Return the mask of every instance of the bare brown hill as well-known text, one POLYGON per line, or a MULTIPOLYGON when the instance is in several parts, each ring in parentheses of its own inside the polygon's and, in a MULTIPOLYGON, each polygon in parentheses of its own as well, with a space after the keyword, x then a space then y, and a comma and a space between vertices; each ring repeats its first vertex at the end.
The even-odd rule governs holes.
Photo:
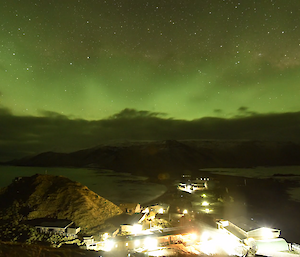
POLYGON ((58 176, 36 174, 35 176, 18 178, 6 188, 1 189, 0 196, 0 207, 3 209, 15 208, 23 217, 23 219, 33 219, 46 217, 51 218, 66 219, 74 221, 76 225, 80 226, 82 231, 91 234, 95 233, 105 226, 105 221, 109 218, 122 213, 121 209, 116 205, 95 193, 82 184, 72 181, 66 177, 58 176))

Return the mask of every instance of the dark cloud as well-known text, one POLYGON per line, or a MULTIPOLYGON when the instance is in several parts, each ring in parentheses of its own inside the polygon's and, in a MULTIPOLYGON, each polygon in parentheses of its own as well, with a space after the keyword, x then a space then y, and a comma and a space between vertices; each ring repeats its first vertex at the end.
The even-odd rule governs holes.
POLYGON ((220 109, 216 109, 215 108, 214 113, 218 114, 222 114, 220 113, 224 112, 220 109))
POLYGON ((158 112, 140 111, 138 111, 134 109, 132 109, 126 108, 119 113, 115 114, 109 118, 114 119, 129 119, 145 117, 153 117, 164 116, 167 114, 158 112))
POLYGON ((60 114, 56 112, 41 110, 43 111, 39 111, 40 114, 44 117, 46 117, 56 119, 67 119, 69 118, 65 115, 60 114))
POLYGON ((242 106, 240 107, 239 107, 237 111, 238 111, 238 115, 236 115, 237 119, 238 117, 242 117, 249 116, 258 115, 258 113, 253 111, 250 111, 248 107, 242 106))
POLYGON ((246 112, 248 109, 248 107, 242 106, 239 108, 238 107, 238 111, 242 112, 246 112))
MULTIPOLYGON (((17 116, 12 114, 6 109, 0 109, 0 161, 9 160, 35 154, 46 151, 68 152, 95 146, 104 143, 108 143, 113 141, 134 140, 158 140, 175 139, 182 140, 187 139, 216 140, 264 140, 287 141, 300 141, 300 112, 279 114, 259 114, 230 118, 230 119, 210 117, 203 118, 190 121, 166 118, 161 117, 161 113, 145 111, 139 111, 132 109, 126 109, 115 115, 106 119, 91 121, 80 119, 71 119, 68 117, 60 114, 49 112, 44 112, 45 116, 41 117, 29 116, 17 116)), ((245 106, 239 109, 244 112, 249 111, 245 106)))

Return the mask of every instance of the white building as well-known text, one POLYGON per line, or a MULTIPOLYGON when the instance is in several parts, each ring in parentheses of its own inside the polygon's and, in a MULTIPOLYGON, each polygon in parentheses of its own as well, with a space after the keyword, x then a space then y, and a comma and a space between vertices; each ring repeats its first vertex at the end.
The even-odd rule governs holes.
POLYGON ((289 248, 288 243, 283 238, 279 238, 280 234, 280 230, 272 228, 258 226, 257 223, 250 219, 246 219, 245 217, 240 217, 230 221, 228 220, 219 220, 217 223, 218 229, 221 229, 225 231, 229 234, 232 235, 242 242, 249 246, 254 247, 259 254, 265 253, 271 250, 278 252, 288 252, 289 248))

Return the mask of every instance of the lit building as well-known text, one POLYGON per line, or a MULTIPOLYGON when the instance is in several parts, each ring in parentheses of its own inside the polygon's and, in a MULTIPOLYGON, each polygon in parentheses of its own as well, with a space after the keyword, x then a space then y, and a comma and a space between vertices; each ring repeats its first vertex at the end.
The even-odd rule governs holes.
POLYGON ((240 218, 232 219, 231 221, 227 220, 219 220, 217 223, 218 228, 227 230, 227 231, 235 236, 241 240, 247 239, 248 238, 252 238, 256 240, 269 239, 278 238, 280 235, 280 230, 276 229, 268 228, 259 226, 257 223, 250 219, 249 220, 243 217, 238 217, 240 218))
POLYGON ((148 208, 145 208, 143 212, 154 212, 156 214, 167 214, 169 211, 170 205, 168 204, 162 203, 158 203, 153 205, 146 207, 148 208))
POLYGON ((218 230, 219 229, 225 230, 228 234, 232 235, 242 242, 243 242, 250 247, 254 247, 258 253, 262 253, 267 250, 270 249, 278 251, 289 251, 288 243, 283 238, 279 238, 280 234, 280 230, 276 229, 258 226, 257 223, 250 219, 246 219, 245 217, 239 217, 239 218, 228 220, 221 220, 217 221, 218 230))
POLYGON ((205 178, 207 177, 203 178, 198 178, 195 180, 193 180, 182 182, 181 181, 177 187, 179 190, 184 191, 189 193, 193 193, 193 192, 201 190, 205 190, 208 189, 208 184, 209 178, 205 178))
POLYGON ((113 232, 109 231, 104 231, 110 234, 112 236, 116 236, 116 235, 121 233, 130 234, 139 234, 142 230, 142 223, 145 218, 146 218, 146 214, 144 213, 137 213, 129 215, 124 213, 122 214, 114 217, 110 219, 110 223, 116 228, 113 232))

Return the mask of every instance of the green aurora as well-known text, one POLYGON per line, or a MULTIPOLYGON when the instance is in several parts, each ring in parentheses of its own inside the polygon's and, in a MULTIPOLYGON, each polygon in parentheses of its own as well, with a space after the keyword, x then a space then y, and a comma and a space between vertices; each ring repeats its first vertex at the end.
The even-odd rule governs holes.
POLYGON ((126 108, 166 113, 168 117, 189 120, 210 116, 229 118, 237 115, 241 107, 255 113, 280 113, 300 111, 299 99, 300 95, 300 37, 299 29, 300 1, 267 0, 261 1, 189 1, 109 1, 39 1, 25 0, 23 1, 5 1, 1 8, 0 53, 0 103, 2 108, 7 108, 15 115, 43 116, 44 111, 54 112, 73 118, 96 120, 108 117, 126 108))

